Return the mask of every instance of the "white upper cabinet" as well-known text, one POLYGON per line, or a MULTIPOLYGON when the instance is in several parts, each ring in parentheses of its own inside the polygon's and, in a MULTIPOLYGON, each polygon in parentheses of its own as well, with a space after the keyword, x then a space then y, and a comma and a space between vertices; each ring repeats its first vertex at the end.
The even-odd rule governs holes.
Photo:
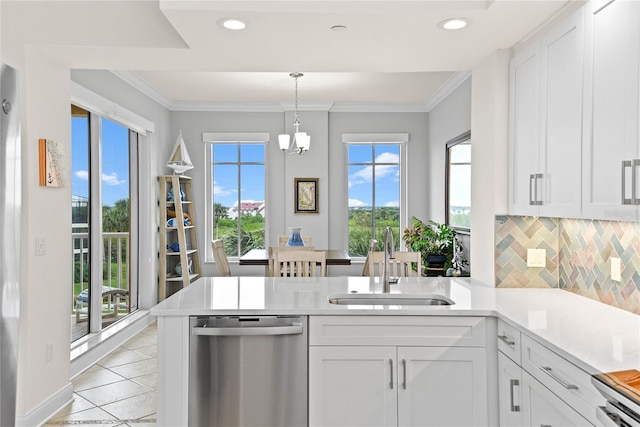
POLYGON ((640 201, 639 173, 638 110, 640 27, 640 2, 601 0, 589 2, 585 7, 584 115, 583 146, 583 176, 582 180, 583 196, 583 216, 587 218, 633 220, 638 218, 638 205, 640 201))
POLYGON ((516 215, 531 215, 565 217, 579 217, 581 212, 581 160, 580 156, 582 124, 583 13, 581 9, 557 25, 536 43, 513 58, 510 67, 510 118, 509 141, 510 156, 509 165, 509 213, 516 215))

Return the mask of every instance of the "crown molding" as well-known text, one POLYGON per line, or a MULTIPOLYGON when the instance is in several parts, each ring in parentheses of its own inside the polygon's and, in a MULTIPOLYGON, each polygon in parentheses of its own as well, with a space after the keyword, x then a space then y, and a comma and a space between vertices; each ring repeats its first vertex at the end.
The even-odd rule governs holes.
POLYGON ((134 73, 127 71, 110 70, 113 74, 122 80, 141 92, 167 109, 172 110, 172 101, 160 93, 154 88, 149 85, 134 73))
POLYGON ((445 83, 444 85, 440 87, 428 101, 425 106, 425 111, 429 112, 445 99, 455 90, 471 76, 471 71, 458 71, 451 76, 445 83))
POLYGON ((394 112, 398 113, 419 112, 426 112, 425 106, 422 104, 403 104, 381 103, 373 103, 369 104, 361 103, 335 103, 329 112, 374 112, 387 113, 394 112))
MULTIPOLYGON (((168 110, 184 112, 192 111, 203 112, 272 112, 295 111, 295 102, 251 103, 219 103, 197 102, 174 102, 161 94, 134 73, 127 71, 112 71, 112 73, 168 110)), ((470 71, 457 72, 424 104, 369 103, 337 103, 333 102, 311 103, 298 103, 298 111, 304 111, 355 112, 378 112, 382 113, 389 112, 403 113, 412 112, 429 112, 472 75, 470 71)))

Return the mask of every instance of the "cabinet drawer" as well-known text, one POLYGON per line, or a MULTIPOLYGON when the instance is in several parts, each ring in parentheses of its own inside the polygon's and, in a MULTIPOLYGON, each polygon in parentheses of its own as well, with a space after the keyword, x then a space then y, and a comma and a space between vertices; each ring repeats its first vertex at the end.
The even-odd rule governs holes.
POLYGON ((311 316, 309 323, 309 335, 310 345, 381 345, 422 346, 486 347, 486 332, 485 319, 481 317, 430 316, 311 316))
POLYGON ((521 362, 521 334, 519 330, 500 319, 499 318, 497 326, 497 340, 498 350, 503 353, 519 365, 521 362))
POLYGON ((602 404, 603 398, 591 383, 591 375, 582 370, 554 352, 525 335, 522 335, 522 367, 534 377, 592 423, 598 425, 595 408, 602 404))

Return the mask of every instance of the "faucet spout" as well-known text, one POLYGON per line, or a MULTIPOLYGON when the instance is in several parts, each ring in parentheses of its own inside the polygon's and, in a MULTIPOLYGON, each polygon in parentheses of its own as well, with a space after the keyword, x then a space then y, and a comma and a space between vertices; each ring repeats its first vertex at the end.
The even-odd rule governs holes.
MULTIPOLYGON (((384 242, 383 246, 384 258, 382 275, 383 287, 383 293, 390 293, 390 286, 392 281, 389 275, 389 259, 395 259, 395 245, 393 233, 391 227, 386 227, 384 234, 384 242)), ((392 282, 397 283, 397 278, 392 282)))

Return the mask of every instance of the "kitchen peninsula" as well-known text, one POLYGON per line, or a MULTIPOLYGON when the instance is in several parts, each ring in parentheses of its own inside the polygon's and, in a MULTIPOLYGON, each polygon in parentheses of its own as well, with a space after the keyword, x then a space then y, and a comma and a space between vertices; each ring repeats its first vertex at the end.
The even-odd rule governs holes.
MULTIPOLYGON (((518 357, 508 354, 519 366, 522 359, 522 375, 530 375, 524 370, 538 362, 526 355, 541 354, 544 363, 540 370, 557 361, 561 374, 577 372, 580 391, 568 397, 561 411, 578 420, 573 425, 590 423, 596 425, 595 409, 605 401, 589 386, 590 374, 640 368, 640 318, 636 315, 557 289, 496 289, 469 278, 404 278, 392 288, 392 294, 436 294, 450 298, 455 304, 447 306, 393 305, 335 305, 328 302, 329 295, 381 293, 382 287, 377 278, 360 277, 293 278, 231 277, 210 277, 201 279, 154 307, 151 312, 158 317, 158 425, 187 425, 189 404, 190 316, 308 316, 309 350, 309 425, 329 424, 325 412, 340 413, 340 408, 332 406, 332 411, 325 411, 327 405, 337 405, 327 387, 322 370, 327 359, 348 361, 349 355, 373 348, 393 353, 393 357, 375 356, 384 361, 386 388, 393 393, 393 407, 379 410, 385 424, 406 423, 412 408, 403 407, 404 394, 417 389, 411 381, 419 379, 411 367, 412 361, 444 362, 438 369, 462 366, 461 375, 471 375, 457 397, 468 400, 465 411, 445 406, 443 412, 457 411, 461 421, 477 425, 498 425, 498 409, 502 420, 503 390, 498 391, 498 356, 518 348, 518 357), (417 347, 423 350, 418 356, 410 352, 417 347)), ((446 398, 452 383, 428 376, 432 384, 420 384, 419 392, 428 399, 446 398)), ((537 379, 547 388, 557 394, 553 380, 537 379)), ((525 380, 522 405, 526 407, 528 393, 525 380)), ((340 387, 358 383, 353 377, 340 387)), ((377 404, 372 401, 367 410, 377 410, 377 404)), ((343 365, 351 373, 351 365, 343 365)))

